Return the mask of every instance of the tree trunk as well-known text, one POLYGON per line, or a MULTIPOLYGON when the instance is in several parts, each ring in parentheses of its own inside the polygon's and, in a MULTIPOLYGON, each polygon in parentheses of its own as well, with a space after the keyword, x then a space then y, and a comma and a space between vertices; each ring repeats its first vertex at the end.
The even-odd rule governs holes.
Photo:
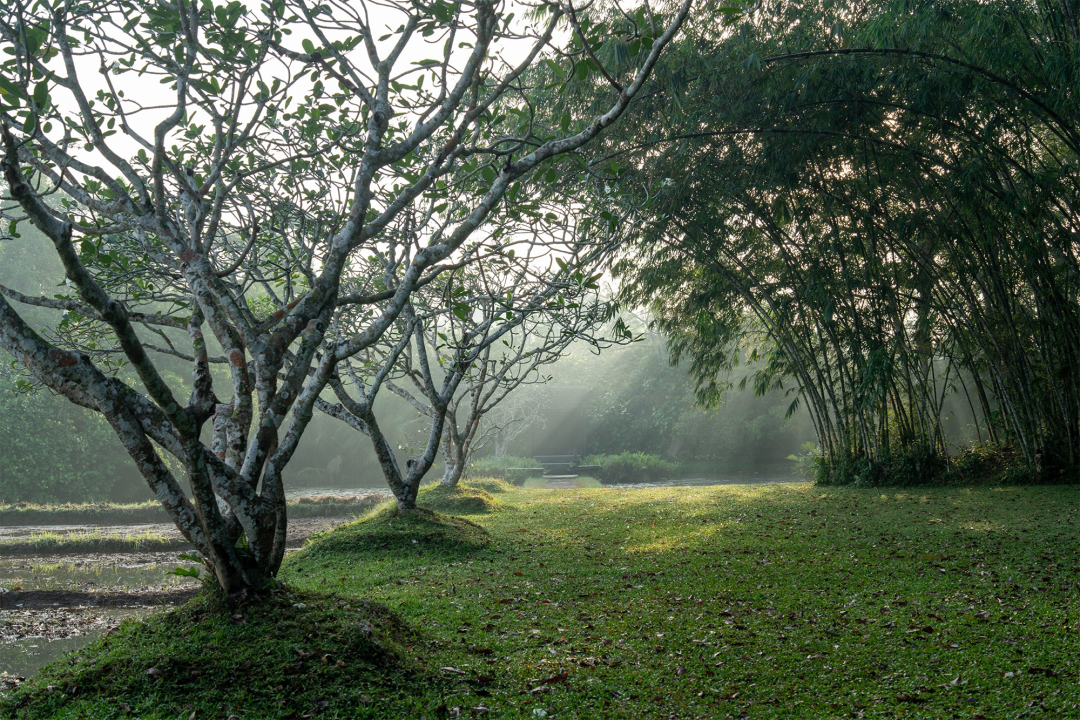
POLYGON ((456 487, 461 479, 464 469, 464 460, 459 456, 452 461, 448 457, 446 468, 441 480, 441 485, 447 487, 456 487))

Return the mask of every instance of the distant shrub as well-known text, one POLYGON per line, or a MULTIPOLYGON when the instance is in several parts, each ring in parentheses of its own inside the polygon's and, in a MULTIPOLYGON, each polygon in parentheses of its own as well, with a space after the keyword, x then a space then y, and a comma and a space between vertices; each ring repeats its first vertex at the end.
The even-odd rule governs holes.
POLYGON ((638 452, 625 451, 616 455, 596 455, 587 457, 583 464, 599 466, 600 470, 596 473, 602 481, 609 483, 653 482, 668 478, 675 474, 679 467, 678 463, 667 460, 659 456, 638 452))
POLYGON ((802 453, 789 455, 787 459, 795 462, 793 473, 807 480, 822 480, 825 464, 824 457, 820 446, 812 442, 806 442, 801 446, 802 453))
POLYGON ((511 468, 527 468, 536 466, 535 459, 516 456, 504 455, 502 456, 492 456, 484 457, 474 460, 470 464, 470 468, 476 476, 482 476, 486 474, 498 476, 511 468))
MULTIPOLYGON (((1079 482, 1078 473, 1065 470, 1041 470, 1028 466, 1014 448, 980 444, 965 448, 952 457, 924 448, 915 448, 886 457, 876 462, 864 457, 842 457, 830 463, 821 458, 817 460, 816 480, 822 485, 866 487, 903 487, 965 484, 994 485, 1064 484, 1079 482)), ((805 464, 809 461, 805 455, 792 458, 805 464)))
MULTIPOLYGON (((137 469, 102 416, 71 405, 64 399, 45 392, 26 394, 14 390, 14 382, 0 371, 0 503, 30 502, 37 503, 57 503, 143 500, 149 492, 137 469)), ((0 363, 8 363, 8 356, 0 354, 0 363)))

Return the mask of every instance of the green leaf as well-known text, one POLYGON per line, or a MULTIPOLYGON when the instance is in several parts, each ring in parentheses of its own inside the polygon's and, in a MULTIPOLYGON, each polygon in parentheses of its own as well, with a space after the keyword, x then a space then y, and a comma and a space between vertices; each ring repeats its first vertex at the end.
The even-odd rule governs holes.
POLYGON ((0 74, 0 96, 8 103, 17 108, 21 104, 17 101, 26 99, 24 94, 16 84, 0 74))
POLYGON ((550 58, 546 58, 546 63, 553 73, 558 77, 560 81, 565 81, 566 77, 566 73, 556 61, 550 58))
POLYGON ((40 109, 44 109, 46 105, 49 105, 49 80, 43 80, 33 87, 33 101, 40 109))

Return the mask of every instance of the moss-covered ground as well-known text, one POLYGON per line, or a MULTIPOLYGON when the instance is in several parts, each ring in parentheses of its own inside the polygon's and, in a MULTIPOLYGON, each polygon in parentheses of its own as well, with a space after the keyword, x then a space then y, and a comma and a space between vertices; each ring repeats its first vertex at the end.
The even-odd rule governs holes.
POLYGON ((544 717, 557 718, 1080 718, 1080 494, 1076 487, 944 488, 913 492, 822 488, 801 484, 645 489, 532 490, 490 486, 480 489, 496 501, 462 520, 425 511, 402 516, 385 507, 354 524, 318 536, 287 560, 281 576, 288 589, 264 606, 241 610, 241 621, 206 598, 143 624, 133 623, 74 657, 51 666, 0 705, 0 717, 169 718, 544 717))

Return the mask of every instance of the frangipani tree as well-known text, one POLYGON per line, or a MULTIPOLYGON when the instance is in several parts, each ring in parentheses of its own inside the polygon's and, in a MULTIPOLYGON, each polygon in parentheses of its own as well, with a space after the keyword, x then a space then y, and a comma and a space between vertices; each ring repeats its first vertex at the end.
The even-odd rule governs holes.
MULTIPOLYGON (((329 382, 335 399, 320 398, 315 406, 370 438, 389 486, 402 509, 414 508, 421 479, 429 472, 441 448, 447 464, 443 484, 454 485, 459 480, 485 416, 519 386, 544 381, 538 369, 557 360, 574 340, 583 340, 599 346, 630 339, 621 322, 612 322, 615 306, 599 299, 599 273, 588 274, 609 251, 606 229, 587 219, 578 222, 550 213, 537 213, 537 218, 525 218, 512 233, 502 224, 494 231, 503 239, 474 245, 463 257, 482 251, 479 261, 463 262, 415 291, 395 324, 380 340, 341 364, 329 382), (375 404, 383 389, 403 398, 430 422, 427 437, 413 457, 400 457, 379 424, 375 404)), ((398 282, 393 270, 418 247, 418 221, 410 215, 391 243, 392 252, 382 257, 385 284, 390 288, 398 282)), ((337 318, 338 331, 348 335, 357 319, 347 311, 337 318)))
POLYGON ((544 172, 543 163, 588 143, 620 117, 687 16, 688 0, 662 19, 622 30, 638 44, 640 61, 597 99, 604 107, 554 129, 533 124, 526 109, 513 115, 496 110, 510 94, 527 99, 526 71, 542 58, 587 76, 592 69, 576 34, 558 30, 569 6, 541 4, 524 20, 496 2, 366 3, 273 1, 257 5, 120 0, 92 3, 14 0, 0 10, 0 105, 5 179, 7 232, 14 239, 19 222, 29 220, 46 234, 64 265, 71 295, 26 300, 54 305, 94 321, 130 371, 130 383, 92 356, 45 340, 21 318, 16 305, 0 294, 0 344, 46 387, 104 415, 181 532, 200 551, 226 593, 237 599, 266 586, 284 555, 286 518, 282 474, 307 426, 317 399, 340 363, 376 343, 403 315, 416 288, 449 266, 501 203, 544 172), (409 207, 443 212, 444 222, 400 268, 392 289, 367 274, 366 259, 379 254, 384 232, 409 207), (164 380, 149 335, 169 337, 166 349, 191 359, 192 381, 186 388, 164 380), (464 202, 441 208, 451 174, 466 168, 486 181, 464 202), (327 333, 340 307, 360 308, 363 319, 348 336, 327 333), (211 345, 220 346, 229 380, 223 383, 210 371, 211 345), (186 485, 168 468, 162 452, 182 463, 186 485), (347 281, 363 289, 343 293, 347 281))
MULTIPOLYGON (((496 341, 479 343, 468 359, 456 393, 443 404, 423 403, 422 398, 431 395, 428 375, 409 367, 407 373, 408 383, 392 383, 390 388, 434 420, 441 411, 443 435, 441 446, 445 466, 441 481, 446 486, 456 486, 467 467, 471 454, 504 429, 504 422, 525 422, 529 420, 512 414, 498 420, 495 411, 509 398, 529 387, 546 383, 550 378, 543 373, 544 368, 558 361, 575 342, 586 343, 597 349, 630 341, 632 337, 620 319, 615 319, 616 305, 601 298, 596 276, 570 271, 549 283, 554 289, 549 298, 535 298, 507 317, 506 294, 477 295, 471 321, 479 325, 491 318, 506 317, 499 325, 501 332, 496 341)), ((457 345, 469 335, 459 317, 445 316, 441 323, 437 317, 426 329, 429 347, 439 348, 439 340, 445 336, 444 344, 457 345)), ((440 356, 444 372, 463 365, 452 356, 440 356)))

